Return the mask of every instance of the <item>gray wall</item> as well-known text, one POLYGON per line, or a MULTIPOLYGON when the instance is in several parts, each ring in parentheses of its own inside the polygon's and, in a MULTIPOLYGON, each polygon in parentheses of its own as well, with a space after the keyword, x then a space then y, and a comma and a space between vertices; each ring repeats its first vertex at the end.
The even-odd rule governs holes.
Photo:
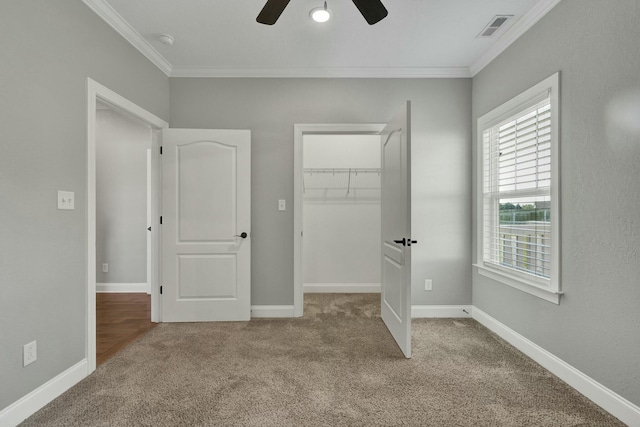
POLYGON ((275 79, 171 78, 171 128, 220 128, 251 129, 252 138, 252 304, 265 305, 293 304, 293 125, 297 123, 383 123, 389 120, 407 99, 413 101, 413 237, 421 243, 413 248, 414 281, 413 286, 414 304, 467 304, 471 302, 470 241, 471 225, 469 219, 471 193, 470 158, 471 81, 466 79, 275 79), (277 200, 283 198, 288 201, 286 213, 277 211, 277 200), (434 279, 434 291, 424 291, 424 278, 434 279))
POLYGON ((79 0, 54 1, 22 0, 2 2, 0 17, 0 91, 1 96, 0 121, 0 262, 0 410, 85 358, 87 280, 86 257, 86 103, 86 80, 89 76, 168 121, 169 97, 169 79, 109 27, 79 0), (76 210, 58 212, 56 202, 57 190, 75 191, 76 210), (28 367, 22 368, 22 346, 33 340, 38 341, 38 360, 28 367))
POLYGON ((151 148, 151 128, 146 124, 109 109, 98 109, 96 117, 96 283, 147 283, 147 242, 147 148, 151 148), (108 273, 102 272, 102 263, 109 263, 108 273))
POLYGON ((562 264, 561 287, 565 293, 559 306, 547 302, 473 273, 473 297, 474 305, 632 402, 640 406, 640 281, 640 215, 640 130, 638 112, 640 108, 640 56, 637 49, 640 36, 640 1, 565 0, 473 79, 473 113, 475 134, 475 119, 557 71, 561 72, 561 118, 560 143, 562 264))

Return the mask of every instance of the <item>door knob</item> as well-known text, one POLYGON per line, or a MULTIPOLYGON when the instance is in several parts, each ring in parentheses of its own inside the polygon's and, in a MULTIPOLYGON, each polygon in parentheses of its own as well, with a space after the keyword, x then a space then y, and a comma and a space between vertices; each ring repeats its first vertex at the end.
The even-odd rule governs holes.
POLYGON ((403 246, 410 246, 413 244, 417 244, 417 242, 416 240, 406 239, 404 238, 400 240, 395 240, 393 241, 397 244, 401 244, 403 246))
POLYGON ((249 236, 248 235, 246 232, 243 232, 239 235, 234 235, 234 237, 240 237, 244 239, 249 236))

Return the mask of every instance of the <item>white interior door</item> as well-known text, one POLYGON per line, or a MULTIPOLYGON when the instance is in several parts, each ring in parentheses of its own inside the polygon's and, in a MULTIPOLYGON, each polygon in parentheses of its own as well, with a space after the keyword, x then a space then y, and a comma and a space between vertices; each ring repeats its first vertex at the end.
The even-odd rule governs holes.
POLYGON ((410 102, 409 100, 400 112, 389 122, 382 132, 382 260, 381 289, 381 311, 382 319, 406 357, 411 358, 411 193, 410 180, 411 174, 410 165, 410 102))
POLYGON ((237 321, 250 320, 250 131, 238 130, 165 129, 163 133, 162 178, 162 226, 162 293, 163 321, 170 322, 205 321, 237 321))

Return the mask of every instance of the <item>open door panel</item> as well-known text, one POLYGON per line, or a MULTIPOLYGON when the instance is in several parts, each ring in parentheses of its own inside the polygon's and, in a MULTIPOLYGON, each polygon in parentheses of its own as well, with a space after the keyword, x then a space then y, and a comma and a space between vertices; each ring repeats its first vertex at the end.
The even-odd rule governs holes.
POLYGON ((381 132, 382 158, 382 258, 381 289, 381 311, 382 319, 407 359, 411 357, 411 245, 417 243, 411 240, 411 215, 410 110, 410 100, 403 107, 381 132))

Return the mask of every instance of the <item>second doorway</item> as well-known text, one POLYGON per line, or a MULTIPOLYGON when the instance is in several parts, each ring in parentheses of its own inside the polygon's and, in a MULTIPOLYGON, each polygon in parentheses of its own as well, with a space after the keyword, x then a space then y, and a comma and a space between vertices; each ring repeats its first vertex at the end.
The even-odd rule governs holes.
POLYGON ((302 264, 303 293, 380 293, 381 225, 381 207, 380 136, 376 134, 304 134, 302 141, 302 233, 303 237, 302 264))

